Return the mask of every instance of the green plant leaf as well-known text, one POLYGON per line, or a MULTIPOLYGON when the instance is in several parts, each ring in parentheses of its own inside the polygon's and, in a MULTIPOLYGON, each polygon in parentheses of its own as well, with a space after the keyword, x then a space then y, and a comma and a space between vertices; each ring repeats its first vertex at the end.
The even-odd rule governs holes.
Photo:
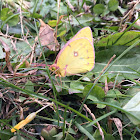
MULTIPOLYGON (((21 25, 17 24, 19 25, 13 26, 9 26, 8 33, 10 34, 21 35, 21 25)), ((2 30, 5 31, 7 30, 7 28, 6 24, 4 25, 2 30)), ((25 29, 24 28, 24 33, 27 33, 25 29)))
POLYGON ((80 24, 83 24, 87 22, 92 21, 94 17, 90 14, 86 14, 82 15, 82 17, 78 17, 76 18, 72 16, 71 19, 71 21, 66 21, 67 24, 69 24, 76 26, 80 24), (69 23, 69 22, 70 22, 71 23, 69 23))
POLYGON ((68 133, 66 136, 67 137, 63 140, 75 140, 75 139, 72 135, 68 133))
POLYGON ((115 140, 115 136, 114 138, 111 134, 106 134, 105 136, 105 140, 115 140))
POLYGON ((69 92, 70 94, 75 93, 82 93, 82 92, 84 88, 84 86, 79 82, 71 82, 70 85, 69 92))
POLYGON ((79 130, 83 133, 91 140, 95 140, 91 134, 83 127, 79 124, 80 123, 75 122, 76 125, 79 130))
MULTIPOLYGON (((105 96, 105 92, 104 91, 101 87, 97 86, 95 86, 92 90, 90 94, 91 95, 93 95, 88 97, 89 98, 93 96, 97 98, 98 100, 102 100, 105 96)), ((85 87, 83 93, 83 94, 85 97, 87 93, 88 94, 89 91, 93 85, 94 84, 90 84, 86 86, 85 87)), ((91 100, 92 100, 92 99, 91 98, 91 100)))
MULTIPOLYGON (((96 46, 100 47, 107 46, 105 47, 115 45, 117 46, 118 45, 129 46, 133 44, 138 40, 139 40, 140 36, 140 32, 134 31, 130 31, 126 32, 115 44, 113 44, 123 33, 124 32, 117 33, 113 35, 110 35, 101 39, 97 44, 95 44, 96 46)), ((140 43, 139 44, 140 46, 140 43)))
POLYGON ((2 21, 5 21, 9 16, 13 15, 13 14, 9 8, 3 8, 1 12, 1 17, 0 17, 2 21))
POLYGON ((98 14, 102 14, 104 12, 105 8, 103 4, 96 4, 93 9, 94 13, 100 15, 98 14))
POLYGON ((123 97, 123 93, 122 95, 121 92, 119 90, 115 89, 112 89, 108 91, 106 97, 109 98, 114 98, 112 99, 119 97, 117 98, 122 97, 123 97))
POLYGON ((4 130, 0 130, 0 139, 3 140, 9 140, 10 138, 13 134, 12 135, 10 129, 6 129, 4 130))
POLYGON ((73 130, 75 129, 69 128, 68 131, 68 133, 75 135, 78 134, 73 130))
MULTIPOLYGON (((140 92, 139 92, 122 108, 124 109, 132 114, 138 118, 140 118, 140 92)), ((131 116, 127 114, 126 114, 133 124, 138 125, 140 125, 140 122, 131 116)))
POLYGON ((54 136, 57 140, 62 140, 63 136, 63 132, 60 132, 54 136))
MULTIPOLYGON (((140 48, 138 47, 136 47, 134 48, 126 54, 110 68, 107 74, 108 77, 111 78, 115 76, 116 78, 116 74, 119 73, 117 80, 118 81, 119 81, 125 78, 123 77, 126 76, 130 78, 134 79, 139 77, 139 74, 136 72, 131 69, 133 69, 139 72, 140 70, 140 56, 139 51, 140 53, 140 48)), ((122 52, 126 50, 126 47, 124 46, 112 46, 111 48, 97 52, 96 53, 96 57, 95 69, 94 67, 93 72, 98 73, 100 73, 102 70, 107 64, 111 57, 115 54, 117 58, 122 52)))
POLYGON ((93 135, 93 136, 95 139, 96 140, 102 140, 102 136, 100 134, 99 130, 97 128, 96 130, 93 135))
POLYGON ((111 11, 116 11, 119 5, 119 4, 118 0, 110 0, 108 4, 108 9, 111 11))
POLYGON ((61 31, 57 36, 58 37, 64 36, 65 35, 67 31, 65 30, 61 31))
POLYGON ((33 92, 34 92, 34 84, 30 81, 28 80, 25 85, 25 90, 27 90, 33 92))
MULTIPOLYGON (((14 63, 20 62, 19 61, 18 57, 21 55, 22 55, 22 58, 26 56, 31 52, 31 49, 30 44, 31 46, 34 42, 35 41, 31 39, 30 41, 30 39, 28 40, 29 44, 28 44, 24 41, 17 41, 15 45, 16 45, 16 49, 18 50, 13 49, 13 46, 10 40, 10 39, 2 37, 0 37, 0 39, 2 39, 10 48, 10 53, 11 51, 10 56, 11 56, 14 63)), ((21 60, 22 62, 22 59, 21 60)))
MULTIPOLYGON (((56 2, 53 0, 49 1, 51 0, 47 0, 43 1, 38 1, 36 8, 36 13, 33 14, 35 14, 39 13, 43 18, 45 16, 52 11, 56 6, 56 2)), ((31 1, 30 6, 31 7, 32 7, 30 10, 31 13, 33 13, 34 9, 35 4, 36 6, 36 1, 31 1)))
POLYGON ((49 26, 54 27, 57 25, 57 20, 49 20, 48 23, 49 26))
POLYGON ((9 17, 10 19, 7 21, 7 23, 9 26, 14 26, 18 24, 19 21, 19 16, 17 15, 14 16, 14 14, 12 12, 9 8, 3 8, 1 12, 1 17, 0 17, 2 21, 4 21, 7 20, 9 17), (12 17, 13 16, 13 17, 12 17), (11 17, 11 18, 10 18, 11 17))
MULTIPOLYGON (((60 7, 59 10, 60 15, 65 15, 67 12, 67 7, 61 2, 60 1, 60 5, 61 9, 60 7)), ((51 10, 55 12, 55 15, 58 11, 58 7, 55 5, 56 6, 52 9, 51 10)))

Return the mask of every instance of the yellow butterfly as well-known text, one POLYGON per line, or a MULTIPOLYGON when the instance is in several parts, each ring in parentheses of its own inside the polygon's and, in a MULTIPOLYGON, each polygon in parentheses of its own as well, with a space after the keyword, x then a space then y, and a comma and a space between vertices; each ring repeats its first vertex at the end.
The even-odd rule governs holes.
POLYGON ((91 27, 84 27, 71 39, 67 42, 59 53, 56 58, 55 63, 50 66, 50 70, 55 71, 56 75, 56 76, 63 77, 73 75, 75 75, 79 73, 84 73, 90 71, 94 68, 95 62, 95 53, 93 43, 93 39, 92 32, 90 28, 91 27))

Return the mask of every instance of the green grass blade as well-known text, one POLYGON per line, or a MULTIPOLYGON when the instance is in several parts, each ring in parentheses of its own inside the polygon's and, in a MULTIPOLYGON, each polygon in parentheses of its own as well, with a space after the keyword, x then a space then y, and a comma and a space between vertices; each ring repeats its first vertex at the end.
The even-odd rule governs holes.
POLYGON ((95 140, 93 136, 84 128, 78 123, 76 121, 75 124, 80 131, 84 134, 91 140, 95 140))

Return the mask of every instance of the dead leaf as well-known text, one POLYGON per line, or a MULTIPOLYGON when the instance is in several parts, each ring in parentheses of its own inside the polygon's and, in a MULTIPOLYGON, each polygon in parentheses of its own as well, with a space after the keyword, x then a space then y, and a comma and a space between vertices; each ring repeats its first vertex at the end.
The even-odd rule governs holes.
POLYGON ((3 46, 4 50, 6 54, 5 58, 6 64, 7 67, 10 72, 13 73, 13 71, 10 61, 10 48, 1 38, 0 41, 3 46))
MULTIPOLYGON (((54 51, 58 51, 59 50, 60 46, 56 38, 55 37, 55 33, 54 29, 53 29, 48 25, 44 23, 40 18, 39 20, 41 24, 39 32, 40 41, 42 46, 47 46, 50 50, 54 51)), ((35 40, 36 42, 38 39, 38 37, 36 37, 35 40)))

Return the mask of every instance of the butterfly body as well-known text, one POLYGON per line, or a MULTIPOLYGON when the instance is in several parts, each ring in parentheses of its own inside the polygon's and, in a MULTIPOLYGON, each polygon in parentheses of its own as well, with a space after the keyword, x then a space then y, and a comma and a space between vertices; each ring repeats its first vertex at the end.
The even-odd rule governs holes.
POLYGON ((84 73, 89 71, 93 69, 94 68, 95 60, 95 54, 94 50, 92 33, 90 27, 86 27, 82 29, 73 37, 73 38, 68 41, 62 49, 57 56, 54 64, 50 66, 50 69, 52 69, 56 70, 56 74, 62 77, 73 75, 75 75, 79 73, 84 73))

